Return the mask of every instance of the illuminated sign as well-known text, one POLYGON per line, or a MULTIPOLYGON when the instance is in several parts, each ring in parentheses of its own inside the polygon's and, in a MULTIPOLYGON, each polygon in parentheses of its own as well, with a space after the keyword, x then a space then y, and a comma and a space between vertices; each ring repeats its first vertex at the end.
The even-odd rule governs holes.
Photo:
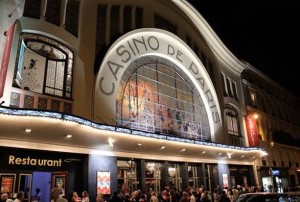
POLYGON ((97 76, 95 94, 95 117, 108 123, 115 118, 116 109, 114 100, 117 96, 117 90, 120 84, 122 77, 126 72, 126 68, 138 67, 142 64, 147 64, 147 58, 155 57, 162 58, 178 67, 191 79, 199 93, 208 114, 209 123, 211 127, 211 132, 214 136, 216 131, 220 132, 221 125, 220 108, 213 84, 205 68, 199 59, 187 45, 179 38, 171 33, 157 29, 139 29, 126 34, 121 37, 111 46, 102 62, 99 72, 97 76))
POLYGON ((117 84, 123 74, 122 72, 124 71, 133 59, 136 59, 137 55, 142 55, 141 53, 145 54, 150 53, 162 53, 183 65, 190 74, 194 76, 201 89, 204 93, 205 97, 211 108, 214 122, 219 122, 220 120, 219 114, 215 105, 215 99, 213 95, 214 89, 211 89, 208 79, 200 70, 202 67, 197 66, 197 62, 192 60, 188 57, 184 56, 185 51, 180 49, 180 47, 176 47, 175 44, 168 44, 165 38, 160 38, 158 34, 154 35, 146 35, 134 36, 120 44, 115 47, 114 52, 114 57, 108 58, 104 64, 107 71, 106 75, 101 76, 98 85, 100 90, 104 95, 109 96, 114 94, 116 90, 117 84))
POLYGON ((228 188, 229 187, 228 176, 227 174, 222 174, 223 182, 223 186, 224 188, 228 188))
POLYGON ((278 170, 272 170, 272 175, 275 176, 280 176, 280 171, 278 170))
POLYGON ((15 157, 14 155, 10 155, 8 160, 8 164, 11 165, 16 165, 39 166, 56 167, 61 167, 62 163, 62 160, 60 159, 56 160, 32 158, 28 156, 29 157, 23 158, 15 157))
POLYGON ((248 138, 249 147, 258 146, 258 136, 257 125, 256 121, 253 116, 254 115, 247 115, 246 118, 247 136, 248 138))

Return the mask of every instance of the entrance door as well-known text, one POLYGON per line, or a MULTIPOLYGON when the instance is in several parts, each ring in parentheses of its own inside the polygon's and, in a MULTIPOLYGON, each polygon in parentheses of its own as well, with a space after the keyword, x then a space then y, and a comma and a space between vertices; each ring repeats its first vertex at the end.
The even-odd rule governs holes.
POLYGON ((262 181, 264 190, 266 192, 273 192, 274 188, 272 177, 262 177, 262 181))
POLYGON ((50 202, 50 198, 51 182, 51 172, 33 172, 32 189, 32 194, 31 192, 32 199, 36 199, 38 197, 35 197, 36 193, 36 189, 39 188, 40 190, 40 201, 38 202, 50 202))

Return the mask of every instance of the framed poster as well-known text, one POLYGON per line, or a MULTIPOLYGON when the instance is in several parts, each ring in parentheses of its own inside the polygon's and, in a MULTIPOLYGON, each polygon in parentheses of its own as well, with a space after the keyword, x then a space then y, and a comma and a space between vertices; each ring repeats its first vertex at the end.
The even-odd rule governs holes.
POLYGON ((66 176, 64 175, 53 175, 53 183, 52 188, 59 188, 60 190, 60 196, 65 196, 66 182, 66 176))
POLYGON ((14 189, 15 185, 16 174, 8 174, 2 173, 0 174, 1 186, 1 193, 9 192, 14 193, 14 189))
POLYGON ((97 194, 100 193, 106 194, 110 194, 111 193, 110 186, 110 172, 108 171, 97 171, 97 194))
POLYGON ((248 186, 247 177, 248 176, 243 176, 243 186, 247 187, 248 186))
POLYGON ((235 176, 231 176, 231 186, 236 186, 235 176))
POLYGON ((228 175, 226 174, 222 174, 223 184, 223 188, 229 188, 228 175))

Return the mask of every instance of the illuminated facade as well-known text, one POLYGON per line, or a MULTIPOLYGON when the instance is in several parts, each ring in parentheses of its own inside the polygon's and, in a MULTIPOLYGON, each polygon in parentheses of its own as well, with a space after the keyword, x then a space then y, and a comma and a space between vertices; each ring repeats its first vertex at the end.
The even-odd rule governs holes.
POLYGON ((32 177, 33 190, 37 168, 23 155, 30 155, 30 159, 47 159, 44 167, 39 166, 39 170, 46 172, 52 186, 61 186, 62 180, 67 184, 63 189, 67 192, 71 190, 88 190, 92 197, 96 197, 96 190, 109 192, 125 186, 131 191, 138 189, 145 191, 150 187, 157 191, 162 191, 166 185, 182 189, 192 186, 197 188, 203 185, 211 191, 218 183, 222 186, 251 185, 262 185, 256 171, 257 164, 267 153, 256 144, 258 137, 254 130, 251 137, 247 132, 245 115, 249 114, 245 104, 244 90, 241 75, 249 66, 235 57, 224 45, 199 13, 187 1, 123 1, 117 0, 81 1, 69 0, 63 4, 59 1, 41 1, 39 5, 29 0, 18 4, 1 2, 1 19, 7 19, 2 31, 7 31, 6 36, 1 36, 2 57, 1 66, 1 96, 0 121, 1 127, 0 136, 4 152, 2 157, 6 163, 0 168, 2 176, 11 174, 21 186, 13 185, 15 192, 21 190, 22 177, 26 173, 32 177), (46 162, 63 162, 58 166, 50 166, 46 162), (12 155, 23 163, 14 160, 8 161, 12 155), (102 179, 103 175, 110 176, 109 181, 102 179))

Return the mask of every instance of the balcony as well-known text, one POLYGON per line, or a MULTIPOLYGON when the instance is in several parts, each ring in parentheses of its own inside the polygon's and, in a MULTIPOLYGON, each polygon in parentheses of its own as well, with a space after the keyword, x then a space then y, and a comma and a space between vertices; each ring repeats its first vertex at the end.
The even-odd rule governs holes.
POLYGON ((240 136, 232 135, 229 134, 229 143, 230 145, 243 147, 245 145, 244 140, 244 138, 240 136))
POLYGON ((10 97, 9 107, 16 108, 35 109, 42 110, 46 110, 70 114, 72 113, 72 106, 73 102, 63 99, 56 97, 40 94, 16 88, 13 88, 11 92, 10 97))

